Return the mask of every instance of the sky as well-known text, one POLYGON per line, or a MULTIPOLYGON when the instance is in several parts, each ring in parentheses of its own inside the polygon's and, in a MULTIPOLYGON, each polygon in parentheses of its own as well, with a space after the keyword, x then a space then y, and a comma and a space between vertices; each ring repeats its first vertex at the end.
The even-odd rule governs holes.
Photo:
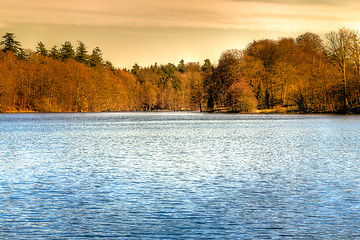
POLYGON ((356 30, 360 28, 360 0, 260 0, 256 1, 244 0, 60 0, 0 0, 0 35, 10 32, 14 33, 21 43, 23 48, 35 50, 38 42, 42 41, 49 50, 55 45, 59 47, 66 41, 71 41, 75 48, 78 40, 84 42, 89 51, 98 46, 102 50, 104 59, 110 61, 118 68, 130 68, 136 63, 142 66, 149 66, 156 63, 161 64, 172 63, 177 64, 182 59, 186 62, 199 62, 201 65, 206 58, 216 63, 222 52, 228 49, 243 49, 254 40, 259 40, 268 38, 276 40, 280 37, 295 37, 306 32, 313 32, 323 37, 325 34, 343 27, 356 30))

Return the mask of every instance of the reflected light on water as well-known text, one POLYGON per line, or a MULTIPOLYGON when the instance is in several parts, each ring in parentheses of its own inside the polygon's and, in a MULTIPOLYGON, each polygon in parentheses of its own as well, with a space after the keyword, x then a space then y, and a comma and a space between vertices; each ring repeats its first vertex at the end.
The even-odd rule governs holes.
POLYGON ((326 239, 349 239, 360 238, 360 168, 360 116, 256 115, 235 115, 184 113, 91 113, 85 114, 18 114, 0 115, 0 237, 7 239, 32 238, 39 239, 88 238, 145 239, 261 239, 265 238, 326 239))

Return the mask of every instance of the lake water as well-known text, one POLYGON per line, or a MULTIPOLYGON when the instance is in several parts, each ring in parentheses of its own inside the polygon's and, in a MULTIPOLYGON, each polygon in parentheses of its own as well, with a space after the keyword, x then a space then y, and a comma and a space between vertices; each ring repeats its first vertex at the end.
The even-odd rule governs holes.
POLYGON ((0 114, 0 239, 7 239, 237 239, 360 239, 360 116, 274 115, 234 115, 187 113, 84 113, 80 114, 0 114))

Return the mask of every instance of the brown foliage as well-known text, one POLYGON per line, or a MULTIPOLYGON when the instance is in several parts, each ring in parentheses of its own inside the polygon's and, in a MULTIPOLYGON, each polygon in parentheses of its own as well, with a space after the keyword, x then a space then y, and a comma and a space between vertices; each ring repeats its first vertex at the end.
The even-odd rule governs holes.
POLYGON ((62 59, 28 51, 27 58, 22 58, 10 51, 0 51, 0 112, 23 111, 56 112, 169 110, 225 110, 237 112, 251 112, 258 108, 290 107, 301 112, 346 112, 360 107, 360 34, 356 31, 341 29, 327 35, 328 42, 324 43, 320 37, 313 33, 305 33, 296 38, 281 38, 277 41, 267 39, 253 42, 244 50, 228 50, 222 53, 217 66, 213 66, 207 59, 202 67, 197 63, 185 63, 181 61, 178 66, 171 64, 147 67, 141 67, 135 64, 131 72, 114 68, 110 62, 103 63, 102 59, 91 65, 84 61, 78 61, 73 58, 62 59))
POLYGON ((244 81, 240 81, 232 84, 229 88, 227 92, 227 104, 232 112, 238 112, 247 113, 254 112, 257 108, 257 100, 254 95, 252 89, 249 84, 244 81))

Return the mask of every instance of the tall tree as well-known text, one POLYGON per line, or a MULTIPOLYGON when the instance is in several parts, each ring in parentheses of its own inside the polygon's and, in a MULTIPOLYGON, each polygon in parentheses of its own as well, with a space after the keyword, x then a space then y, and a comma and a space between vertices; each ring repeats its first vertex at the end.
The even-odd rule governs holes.
POLYGON ((53 58, 54 59, 58 59, 60 58, 60 54, 58 48, 57 50, 57 46, 55 46, 50 50, 49 55, 49 56, 53 58))
POLYGON ((75 54, 75 52, 71 43, 72 42, 66 41, 62 46, 60 50, 61 57, 63 60, 72 59, 74 58, 75 54))
POLYGON ((174 64, 169 63, 165 65, 161 65, 159 72, 159 73, 161 77, 159 80, 158 84, 159 88, 163 91, 169 82, 169 80, 173 78, 177 68, 176 67, 174 64))
POLYGON ((212 65, 209 59, 205 59, 207 60, 204 60, 204 63, 201 68, 203 77, 204 78, 203 85, 204 92, 205 96, 204 97, 206 100, 208 110, 216 108, 215 107, 215 101, 216 97, 215 86, 215 82, 213 76, 215 67, 212 65))
POLYGON ((44 43, 43 43, 40 41, 37 46, 36 49, 37 49, 37 53, 44 56, 48 56, 48 52, 45 47, 44 43))
POLYGON ((136 63, 135 63, 131 70, 131 71, 135 76, 139 76, 140 70, 140 66, 136 63))
POLYGON ((325 50, 324 48, 323 41, 320 37, 319 35, 309 32, 306 33, 301 35, 296 38, 296 42, 297 46, 301 48, 301 50, 307 53, 314 54, 323 54, 325 50))
POLYGON ((185 71, 184 69, 185 65, 183 58, 179 63, 177 67, 177 70, 182 73, 186 72, 185 71))
POLYGON ((359 31, 353 31, 350 37, 351 47, 350 51, 351 53, 351 61, 353 62, 355 70, 354 71, 355 73, 352 82, 353 87, 351 88, 354 92, 354 99, 353 97, 354 106, 360 106, 360 35, 359 31))
POLYGON ((3 45, 4 45, 4 47, 2 51, 5 52, 10 51, 16 54, 18 54, 22 48, 20 42, 15 40, 15 35, 12 33, 8 33, 8 32, 1 38, 5 38, 4 39, 1 43, 0 41, 0 46, 3 45))
POLYGON ((81 63, 87 63, 88 59, 89 58, 87 53, 87 49, 84 43, 80 41, 78 41, 78 46, 76 50, 75 56, 75 60, 81 63))
POLYGON ((250 60, 250 62, 255 66, 248 66, 248 69, 258 70, 260 71, 255 71, 257 78, 252 77, 249 82, 256 82, 251 84, 256 87, 257 84, 258 91, 257 95, 260 107, 264 108, 272 108, 276 105, 275 94, 275 84, 274 79, 271 75, 276 62, 279 57, 279 50, 277 42, 273 40, 265 39, 266 40, 255 41, 249 45, 245 51, 246 63, 250 60))
POLYGON ((94 67, 98 66, 102 66, 103 64, 102 52, 99 47, 97 47, 92 50, 92 53, 89 58, 90 58, 89 63, 90 61, 90 66, 94 67))
POLYGON ((338 32, 332 32, 326 35, 328 41, 327 50, 328 56, 330 60, 338 70, 341 74, 342 78, 342 84, 343 106, 343 111, 347 112, 350 108, 349 104, 348 85, 348 73, 351 44, 350 43, 350 36, 351 32, 344 28, 338 30, 338 32))
POLYGON ((308 32, 301 35, 296 38, 296 45, 298 50, 294 59, 296 72, 295 81, 292 82, 292 89, 291 93, 295 102, 298 106, 299 111, 306 112, 324 112, 328 110, 329 103, 328 105, 329 98, 331 77, 327 77, 327 72, 331 71, 334 67, 330 64, 326 58, 325 47, 323 41, 318 34, 308 32))
POLYGON ((185 85, 186 88, 189 88, 189 100, 191 105, 193 109, 198 110, 203 111, 204 89, 204 75, 200 66, 199 63, 187 63, 185 66, 184 71, 185 69, 185 73, 184 75, 188 78, 189 82, 188 86, 185 85))
POLYGON ((243 52, 239 50, 231 49, 233 50, 228 50, 222 53, 217 67, 214 71, 214 73, 212 76, 213 80, 212 89, 210 89, 210 96, 209 94, 210 99, 209 104, 213 100, 215 100, 217 105, 221 107, 226 107, 226 100, 228 88, 234 83, 240 80, 241 76, 240 67, 240 63, 242 59, 243 52))

